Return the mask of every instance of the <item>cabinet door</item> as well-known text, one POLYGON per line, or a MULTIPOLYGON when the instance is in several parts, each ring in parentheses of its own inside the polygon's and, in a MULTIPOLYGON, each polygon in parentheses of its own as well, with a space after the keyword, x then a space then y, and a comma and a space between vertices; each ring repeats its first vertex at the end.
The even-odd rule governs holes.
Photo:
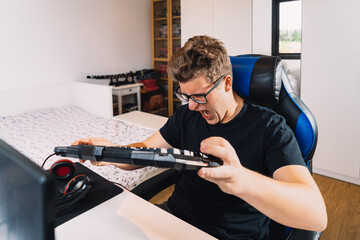
POLYGON ((225 45, 230 56, 231 55, 235 55, 251 53, 252 29, 252 0, 194 0, 190 1, 182 1, 181 12, 182 34, 181 32, 182 41, 182 45, 192 36, 205 34, 220 39, 225 45))
POLYGON ((165 0, 161 0, 163 1, 153 1, 152 6, 152 13, 153 27, 152 31, 153 37, 153 59, 164 60, 162 61, 167 61, 169 55, 168 52, 168 10, 167 1, 165 0))
POLYGON ((152 0, 152 33, 153 45, 152 49, 153 59, 153 69, 160 73, 160 77, 158 84, 160 87, 163 98, 163 108, 152 112, 158 114, 168 116, 172 115, 174 111, 181 103, 177 98, 174 98, 173 91, 173 84, 172 79, 169 78, 167 72, 167 65, 170 58, 181 46, 181 16, 180 0, 152 0))
MULTIPOLYGON (((159 108, 154 109, 146 108, 148 112, 161 115, 167 116, 168 86, 167 65, 170 55, 170 47, 169 38, 170 34, 169 23, 169 4, 167 0, 152 0, 152 7, 151 11, 152 17, 152 55, 153 69, 160 73, 160 77, 157 82, 157 84, 160 88, 159 92, 156 93, 159 98, 158 103, 159 108)), ((149 93, 148 95, 156 94, 154 93, 149 93)))
MULTIPOLYGON (((181 1, 179 0, 169 0, 170 2, 171 7, 170 16, 171 14, 170 21, 171 28, 170 33, 170 46, 169 50, 172 56, 178 49, 182 48, 181 47, 181 33, 182 29, 181 22, 181 1)), ((169 78, 168 81, 168 116, 171 116, 176 109, 180 106, 181 106, 181 102, 173 93, 174 89, 174 85, 173 80, 169 78)))

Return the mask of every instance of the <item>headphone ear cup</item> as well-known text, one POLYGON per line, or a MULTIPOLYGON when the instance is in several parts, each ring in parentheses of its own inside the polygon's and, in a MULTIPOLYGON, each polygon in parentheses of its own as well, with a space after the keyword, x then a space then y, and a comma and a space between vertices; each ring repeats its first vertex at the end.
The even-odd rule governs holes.
POLYGON ((66 184, 63 190, 63 194, 55 199, 56 205, 56 209, 57 215, 60 215, 66 211, 69 207, 85 197, 89 190, 92 188, 90 179, 88 176, 84 175, 77 175, 66 184))
POLYGON ((50 168, 49 171, 59 180, 65 180, 69 179, 74 176, 76 169, 76 168, 75 164, 71 161, 67 159, 61 159, 53 164, 50 168))
POLYGON ((90 178, 87 176, 83 174, 79 175, 78 175, 73 178, 65 185, 63 193, 64 196, 72 194, 72 193, 80 191, 90 185, 90 178))

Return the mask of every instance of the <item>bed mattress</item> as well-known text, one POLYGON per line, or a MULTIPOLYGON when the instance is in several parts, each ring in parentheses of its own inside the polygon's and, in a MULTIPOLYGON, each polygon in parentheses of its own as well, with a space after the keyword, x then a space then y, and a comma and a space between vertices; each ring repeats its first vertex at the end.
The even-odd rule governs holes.
MULTIPOLYGON (((154 130, 127 123, 114 119, 106 119, 96 115, 91 114, 75 106, 66 106, 66 107, 42 109, 21 114, 9 116, 0 116, 0 138, 5 141, 38 165, 41 166, 46 157, 52 154, 55 146, 64 146, 71 145, 76 139, 88 137, 101 137, 109 140, 116 144, 123 145, 144 140, 153 134, 154 130)), ((130 190, 157 169, 149 167, 132 171, 127 171, 111 166, 100 167, 92 166, 88 161, 84 164, 97 173, 109 180, 119 183, 130 190)), ((48 169, 52 163, 61 158, 57 156, 52 156, 47 162, 43 168, 48 169)), ((75 163, 78 159, 72 159, 75 163)))

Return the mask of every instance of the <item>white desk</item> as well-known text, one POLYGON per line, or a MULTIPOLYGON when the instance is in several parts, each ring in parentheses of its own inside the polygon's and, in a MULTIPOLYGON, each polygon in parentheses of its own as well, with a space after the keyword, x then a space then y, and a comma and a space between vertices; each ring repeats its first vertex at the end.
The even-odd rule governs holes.
POLYGON ((75 239, 80 240, 103 239, 109 240, 118 239, 136 239, 173 240, 194 239, 207 240, 215 238, 187 223, 161 209, 126 190, 124 192, 114 197, 92 209, 78 216, 59 226, 55 230, 55 240, 64 240, 75 239))
POLYGON ((136 94, 137 104, 137 110, 141 111, 141 102, 140 87, 144 85, 141 83, 135 83, 133 84, 128 84, 120 86, 114 87, 112 89, 112 94, 117 96, 118 98, 118 103, 119 115, 122 114, 122 97, 125 96, 129 95, 136 94))
POLYGON ((168 118, 166 117, 161 116, 149 113, 138 111, 133 111, 124 114, 118 115, 114 117, 115 119, 120 120, 127 123, 136 125, 142 127, 148 128, 154 130, 158 130, 167 122, 168 118))

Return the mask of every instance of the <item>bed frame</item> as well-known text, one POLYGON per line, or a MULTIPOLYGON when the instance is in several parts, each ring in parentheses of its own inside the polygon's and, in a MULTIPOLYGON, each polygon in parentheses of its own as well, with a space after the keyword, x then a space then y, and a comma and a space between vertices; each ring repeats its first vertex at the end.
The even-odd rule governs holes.
POLYGON ((40 86, 35 86, 31 88, 23 88, 4 90, 6 89, 0 89, 0 116, 8 116, 45 108, 60 107, 62 106, 73 105, 77 106, 90 113, 107 118, 112 118, 112 90, 111 86, 95 82, 87 81, 89 82, 66 82, 52 85, 40 86))

